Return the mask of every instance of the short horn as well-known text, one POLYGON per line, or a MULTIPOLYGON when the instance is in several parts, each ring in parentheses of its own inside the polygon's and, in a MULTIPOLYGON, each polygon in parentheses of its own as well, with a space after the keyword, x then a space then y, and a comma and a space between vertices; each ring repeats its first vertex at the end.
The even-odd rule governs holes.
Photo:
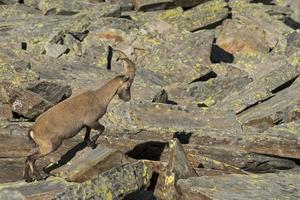
POLYGON ((113 47, 113 51, 120 53, 123 57, 119 58, 120 59, 124 61, 125 61, 124 66, 124 68, 125 74, 130 75, 128 76, 133 77, 135 74, 136 69, 135 68, 135 64, 132 60, 131 61, 128 57, 124 52, 118 49, 114 48, 113 47))

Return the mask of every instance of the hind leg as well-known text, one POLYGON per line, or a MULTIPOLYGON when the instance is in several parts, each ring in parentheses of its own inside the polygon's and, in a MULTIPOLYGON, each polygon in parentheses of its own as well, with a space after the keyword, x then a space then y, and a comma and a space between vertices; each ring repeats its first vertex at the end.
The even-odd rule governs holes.
POLYGON ((34 180, 30 177, 29 173, 30 165, 29 163, 31 159, 31 155, 32 156, 38 153, 39 149, 40 148, 35 148, 33 149, 29 152, 28 156, 25 161, 24 172, 23 171, 23 176, 26 182, 30 182, 34 180))
POLYGON ((33 154, 29 156, 28 157, 28 163, 30 167, 32 172, 35 176, 37 180, 44 180, 45 178, 41 176, 41 175, 38 170, 35 163, 37 159, 38 159, 47 155, 56 150, 59 145, 47 144, 49 145, 44 145, 39 147, 37 151, 33 154))

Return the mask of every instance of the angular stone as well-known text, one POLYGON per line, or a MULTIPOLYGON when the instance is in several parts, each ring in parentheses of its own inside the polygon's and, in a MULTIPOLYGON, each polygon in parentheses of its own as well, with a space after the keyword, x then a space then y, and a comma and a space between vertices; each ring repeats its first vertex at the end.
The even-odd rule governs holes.
POLYGON ((225 97, 235 93, 241 90, 253 80, 251 79, 247 73, 231 65, 225 65, 214 65, 214 69, 209 70, 193 82, 187 84, 183 83, 172 84, 165 87, 165 89, 168 93, 170 99, 178 103, 185 103, 192 102, 200 107, 209 107, 214 105, 222 101, 225 97))
POLYGON ((300 157, 300 153, 299 149, 300 147, 299 136, 300 138, 299 132, 300 126, 299 122, 291 122, 291 123, 279 125, 275 127, 269 129, 262 133, 261 134, 260 138, 256 136, 249 138, 249 140, 244 146, 247 151, 259 153, 268 155, 272 155, 282 157, 292 158, 299 159, 300 157))
POLYGON ((240 122, 247 126, 251 126, 255 127, 261 131, 263 131, 269 128, 278 124, 286 123, 300 119, 300 107, 299 103, 300 99, 300 95, 298 91, 300 90, 300 81, 298 77, 292 84, 291 86, 279 92, 273 97, 261 103, 250 108, 238 115, 238 118, 240 122))
POLYGON ((183 148, 179 140, 175 138, 175 139, 169 141, 168 157, 169 156, 168 160, 168 164, 165 171, 161 172, 159 175, 157 183, 154 192, 155 196, 161 199, 177 199, 178 195, 176 190, 175 185, 178 179, 186 179, 190 177, 197 176, 197 175, 187 158, 183 148))
POLYGON ((281 65, 275 65, 276 63, 270 63, 270 68, 266 69, 266 71, 261 71, 261 75, 254 81, 248 85, 243 89, 225 98, 219 105, 234 111, 236 113, 240 113, 252 106, 258 103, 262 102, 275 95, 280 89, 282 87, 289 82, 297 77, 300 73, 299 69, 295 66, 292 66, 285 61, 278 64, 281 65))
POLYGON ((58 58, 64 54, 68 49, 68 47, 64 45, 56 44, 47 44, 45 47, 46 55, 51 57, 58 58))
POLYGON ((35 199, 39 200, 46 199, 76 199, 80 198, 87 199, 99 199, 103 200, 110 199, 116 199, 120 197, 136 191, 143 187, 147 187, 150 183, 152 172, 142 161, 130 164, 126 164, 109 170, 88 181, 81 183, 76 183, 68 182, 61 178, 56 177, 54 178, 50 178, 45 181, 26 183, 23 181, 4 184, 1 184, 0 189, 0 196, 9 193, 18 193, 18 197, 22 195, 27 199, 35 199))
POLYGON ((177 27, 181 30, 195 31, 200 29, 208 25, 222 20, 227 17, 228 13, 228 9, 226 8, 227 4, 224 1, 219 0, 211 1, 201 4, 190 9, 184 12, 183 12, 182 8, 170 9, 171 10, 151 12, 132 14, 130 15, 133 19, 142 23, 161 20, 166 22, 170 24, 175 27, 177 27))
POLYGON ((108 3, 102 3, 96 2, 92 3, 86 0, 82 1, 78 0, 73 1, 59 0, 54 2, 52 1, 46 0, 42 0, 38 2, 38 9, 42 11, 43 14, 48 15, 54 15, 52 14, 59 15, 73 15, 78 13, 81 12, 83 13, 88 11, 92 14, 96 14, 94 13, 97 9, 98 13, 97 11, 98 18, 100 16, 106 16, 110 15, 116 11, 109 8, 115 7, 114 8, 118 7, 119 13, 120 15, 120 6, 116 5, 112 5, 108 3), (105 9, 102 8, 107 8, 105 9), (101 12, 98 11, 103 11, 101 12))
POLYGON ((264 53, 268 53, 273 44, 268 44, 266 41, 266 37, 265 30, 261 28, 256 26, 254 21, 252 24, 248 22, 247 23, 240 20, 234 19, 232 20, 226 20, 222 25, 216 35, 217 39, 217 45, 226 51, 232 54, 242 53, 249 54, 264 53))
POLYGON ((283 196, 290 199, 300 199, 299 190, 300 190, 299 183, 300 178, 299 173, 295 172, 293 173, 265 174, 259 175, 230 175, 209 177, 209 178, 205 176, 201 177, 194 177, 187 179, 182 179, 177 182, 177 185, 182 195, 181 199, 185 200, 192 199, 198 200, 203 199, 213 199, 211 200, 219 199, 230 200, 234 198, 237 199, 273 199, 283 197, 283 196))
POLYGON ((10 104, 13 112, 15 112, 22 116, 26 118, 33 119, 37 117, 39 115, 44 112, 48 109, 54 105, 50 102, 46 100, 39 95, 28 90, 26 90, 19 88, 15 88, 9 91, 10 100, 10 104))
POLYGON ((173 0, 139 0, 133 0, 135 8, 135 10, 140 11, 147 11, 162 10, 171 8, 175 6, 173 0))
POLYGON ((71 96, 72 92, 71 87, 68 85, 61 84, 59 83, 44 81, 40 81, 29 85, 26 89, 27 89, 35 93, 40 95, 40 96, 53 104, 56 104, 65 99, 71 96))
POLYGON ((169 142, 170 153, 168 169, 175 173, 175 178, 176 180, 181 179, 186 179, 190 177, 196 176, 196 174, 193 168, 189 162, 186 156, 186 154, 182 145, 178 139, 176 138, 169 142))
POLYGON ((99 144, 95 149, 87 148, 77 153, 75 157, 70 161, 61 167, 51 171, 51 174, 54 174, 67 180, 73 182, 83 182, 88 180, 103 172, 108 170, 114 167, 117 167, 123 164, 128 162, 125 156, 119 151, 99 144))

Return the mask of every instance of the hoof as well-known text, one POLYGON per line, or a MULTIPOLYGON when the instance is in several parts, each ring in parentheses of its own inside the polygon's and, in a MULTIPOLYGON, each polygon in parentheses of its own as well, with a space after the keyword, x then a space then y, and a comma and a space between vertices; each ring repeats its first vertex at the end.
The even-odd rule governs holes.
POLYGON ((36 176, 36 180, 38 181, 42 181, 47 179, 49 176, 50 175, 47 175, 44 177, 40 175, 41 176, 36 176))
POLYGON ((33 179, 30 177, 25 177, 25 182, 33 182, 33 179))
POLYGON ((94 143, 89 143, 88 145, 90 148, 94 149, 98 146, 94 143))

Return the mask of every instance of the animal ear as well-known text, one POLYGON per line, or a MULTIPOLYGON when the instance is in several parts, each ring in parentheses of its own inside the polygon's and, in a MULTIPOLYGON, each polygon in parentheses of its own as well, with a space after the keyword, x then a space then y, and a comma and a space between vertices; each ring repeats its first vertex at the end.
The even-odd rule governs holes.
POLYGON ((122 82, 127 82, 129 80, 129 76, 125 75, 124 75, 122 79, 124 81, 122 82))

